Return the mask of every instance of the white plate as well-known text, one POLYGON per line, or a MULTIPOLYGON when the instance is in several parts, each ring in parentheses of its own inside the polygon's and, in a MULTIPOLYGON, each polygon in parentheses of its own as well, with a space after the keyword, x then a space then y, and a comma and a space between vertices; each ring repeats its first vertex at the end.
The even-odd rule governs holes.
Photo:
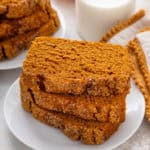
MULTIPOLYGON (((27 50, 23 51, 22 50, 21 54, 20 54, 16 57, 12 59, 8 60, 0 61, 0 70, 6 70, 15 69, 21 67, 24 59, 26 55, 27 51, 27 50)), ((61 24, 60 28, 59 29, 53 36, 54 37, 61 37, 59 38, 65 37, 66 27, 64 17, 59 9, 55 6, 52 7, 57 11, 61 24)))
POLYGON ((5 119, 10 130, 17 138, 25 144, 34 149, 39 150, 50 150, 48 149, 57 150, 110 150, 114 148, 115 148, 126 141, 128 139, 134 134, 141 124, 144 116, 145 109, 145 105, 143 96, 140 94, 139 90, 132 87, 131 91, 127 98, 127 106, 126 121, 122 124, 117 132, 107 141, 104 144, 96 146, 89 146, 82 144, 79 142, 72 141, 65 136, 62 132, 57 129, 53 128, 41 123, 33 118, 32 115, 24 111, 21 106, 20 99, 19 84, 18 80, 14 82, 14 83, 10 88, 6 96, 4 104, 4 113, 5 119))

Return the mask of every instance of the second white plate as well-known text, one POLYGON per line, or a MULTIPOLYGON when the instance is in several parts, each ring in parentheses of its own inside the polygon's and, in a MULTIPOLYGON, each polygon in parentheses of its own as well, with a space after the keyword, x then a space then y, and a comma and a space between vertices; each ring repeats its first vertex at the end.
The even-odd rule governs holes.
POLYGON ((107 141, 104 144, 95 146, 89 146, 82 144, 79 142, 72 141, 69 139, 62 133, 59 130, 41 123, 33 118, 31 114, 25 112, 21 106, 19 83, 18 79, 10 88, 6 96, 4 104, 4 113, 5 119, 10 130, 17 138, 25 144, 34 149, 39 150, 50 150, 48 149, 57 150, 110 150, 114 148, 115 148, 121 144, 122 144, 134 134, 141 124, 144 116, 145 109, 145 105, 143 96, 140 94, 139 90, 135 88, 132 86, 130 94, 127 97, 127 106, 126 121, 122 124, 117 132, 107 141))
MULTIPOLYGON (((0 61, 0 70, 7 70, 19 68, 22 66, 23 61, 25 58, 27 51, 27 50, 23 51, 22 50, 21 54, 20 54, 16 57, 12 59, 8 60, 0 61)), ((59 38, 65 37, 66 27, 64 16, 62 14, 59 9, 58 10, 56 6, 53 6, 53 8, 57 11, 61 24, 60 28, 59 29, 53 36, 54 37, 61 37, 59 38)))

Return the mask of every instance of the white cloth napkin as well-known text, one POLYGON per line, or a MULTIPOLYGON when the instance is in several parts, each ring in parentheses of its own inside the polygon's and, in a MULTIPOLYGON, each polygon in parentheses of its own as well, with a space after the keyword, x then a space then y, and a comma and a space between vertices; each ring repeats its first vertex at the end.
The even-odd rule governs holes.
POLYGON ((135 38, 136 34, 145 27, 148 26, 150 26, 150 10, 146 10, 146 15, 141 19, 135 23, 131 25, 125 29, 114 36, 107 42, 115 44, 120 44, 124 46, 127 45, 128 42, 134 38, 135 38))

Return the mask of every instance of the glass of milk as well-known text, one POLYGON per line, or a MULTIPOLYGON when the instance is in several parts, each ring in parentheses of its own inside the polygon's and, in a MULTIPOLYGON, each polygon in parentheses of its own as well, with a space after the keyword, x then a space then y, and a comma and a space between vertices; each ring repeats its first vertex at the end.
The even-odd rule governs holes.
POLYGON ((136 0, 76 0, 76 9, 77 25, 78 31, 80 35, 84 40, 91 41, 99 41, 102 36, 114 25, 119 21, 123 20, 129 17, 133 12, 135 8, 135 6, 136 0))

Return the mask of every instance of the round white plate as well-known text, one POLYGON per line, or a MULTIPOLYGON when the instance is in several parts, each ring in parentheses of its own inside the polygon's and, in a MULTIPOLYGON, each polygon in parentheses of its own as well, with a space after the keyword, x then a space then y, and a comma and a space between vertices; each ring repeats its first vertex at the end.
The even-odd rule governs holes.
MULTIPOLYGON (((23 51, 22 50, 21 54, 20 54, 16 57, 12 59, 8 60, 0 61, 0 70, 7 70, 14 69, 18 68, 22 66, 23 61, 25 58, 27 51, 27 50, 23 51)), ((60 28, 59 29, 53 36, 54 37, 61 37, 59 38, 65 37, 66 27, 65 21, 64 17, 59 9, 58 10, 56 6, 53 6, 53 8, 57 11, 61 24, 60 28)))
POLYGON ((10 130, 17 138, 25 144, 34 149, 39 150, 50 150, 48 149, 55 150, 101 150, 110 150, 117 147, 118 146, 123 143, 128 139, 134 134, 141 124, 144 116, 145 108, 144 98, 143 97, 138 90, 133 87, 132 86, 131 91, 127 98, 127 106, 126 121, 122 124, 117 132, 107 141, 104 144, 95 146, 89 146, 79 143, 81 142, 72 141, 68 138, 60 131, 59 130, 41 123, 33 118, 31 114, 24 111, 22 107, 21 108, 20 97, 19 80, 18 80, 14 82, 14 83, 10 88, 6 96, 4 104, 4 113, 5 119, 10 130))

